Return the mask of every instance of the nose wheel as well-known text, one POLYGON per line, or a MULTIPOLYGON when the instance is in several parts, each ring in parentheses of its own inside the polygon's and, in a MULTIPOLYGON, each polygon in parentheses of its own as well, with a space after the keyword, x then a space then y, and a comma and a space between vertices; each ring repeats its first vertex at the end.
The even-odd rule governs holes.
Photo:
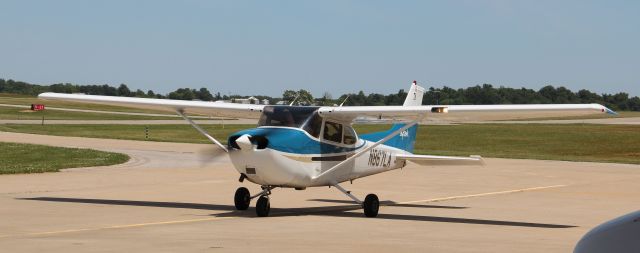
POLYGON ((258 217, 266 217, 269 215, 270 209, 270 204, 269 197, 265 196, 260 196, 256 204, 256 213, 258 217))

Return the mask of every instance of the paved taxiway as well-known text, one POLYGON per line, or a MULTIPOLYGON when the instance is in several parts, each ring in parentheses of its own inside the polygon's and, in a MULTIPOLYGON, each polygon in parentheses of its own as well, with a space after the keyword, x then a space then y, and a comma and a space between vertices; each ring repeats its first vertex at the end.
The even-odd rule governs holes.
POLYGON ((0 132, 0 140, 74 147, 85 147, 127 153, 133 158, 130 162, 112 167, 72 169, 57 173, 0 176, 0 252, 94 252, 117 251, 140 252, 327 252, 569 252, 581 236, 599 223, 638 209, 640 166, 634 165, 498 159, 487 159, 486 167, 419 167, 411 165, 404 169, 357 180, 353 185, 345 184, 357 197, 374 192, 390 206, 381 207, 379 218, 363 218, 362 211, 346 202, 347 198, 335 189, 316 188, 299 191, 288 189, 275 189, 272 196, 272 217, 255 219, 254 209, 242 212, 234 210, 232 198, 235 189, 242 185, 256 193, 258 186, 237 182, 238 174, 226 160, 217 160, 203 167, 197 152, 207 145, 166 143, 46 136, 0 132))

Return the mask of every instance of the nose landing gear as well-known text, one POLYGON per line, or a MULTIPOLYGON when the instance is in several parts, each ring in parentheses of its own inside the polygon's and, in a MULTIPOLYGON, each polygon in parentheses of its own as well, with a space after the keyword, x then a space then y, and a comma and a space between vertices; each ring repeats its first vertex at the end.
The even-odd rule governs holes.
POLYGON ((271 193, 271 190, 275 188, 274 186, 262 186, 262 191, 255 195, 251 196, 249 191, 246 187, 241 187, 236 190, 234 198, 234 203, 237 210, 247 210, 249 206, 252 199, 258 197, 258 200, 256 204, 256 212, 257 216, 262 217, 268 217, 270 210, 270 202, 268 197, 271 193))

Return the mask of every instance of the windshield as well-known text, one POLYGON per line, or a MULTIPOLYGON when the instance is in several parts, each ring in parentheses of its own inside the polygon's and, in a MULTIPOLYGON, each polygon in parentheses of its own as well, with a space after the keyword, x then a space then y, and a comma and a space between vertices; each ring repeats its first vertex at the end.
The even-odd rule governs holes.
POLYGON ((263 110, 261 117, 258 123, 258 126, 273 126, 296 127, 301 127, 314 113, 319 107, 312 107, 304 106, 306 107, 294 106, 266 106, 263 110))

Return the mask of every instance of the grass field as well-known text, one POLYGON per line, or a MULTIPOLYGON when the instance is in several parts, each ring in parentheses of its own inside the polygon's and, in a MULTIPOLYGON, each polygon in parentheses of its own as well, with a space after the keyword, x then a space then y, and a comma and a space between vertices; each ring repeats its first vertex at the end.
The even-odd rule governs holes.
MULTIPOLYGON (((481 155, 485 157, 518 158, 575 161, 610 162, 640 164, 640 126, 630 125, 603 125, 581 124, 568 125, 520 124, 469 124, 446 126, 421 126, 418 133, 415 153, 439 155, 481 155)), ((136 125, 44 125, 0 125, 0 131, 4 131, 69 136, 145 140, 144 126, 136 125)), ((208 143, 208 141, 188 125, 150 125, 149 130, 149 141, 208 143)), ((226 137, 233 132, 255 126, 253 125, 226 125, 224 129, 219 125, 204 125, 203 127, 222 142, 226 142, 226 137)), ((369 132, 387 129, 387 125, 360 125, 355 127, 359 133, 369 132)))
POLYGON ((41 120, 44 115, 45 120, 162 120, 171 119, 175 120, 182 119, 178 117, 150 116, 128 115, 83 112, 75 112, 55 110, 33 111, 24 108, 6 107, 0 106, 0 120, 41 120))
POLYGON ((108 105, 98 104, 93 104, 72 102, 51 100, 42 100, 35 97, 2 93, 0 93, 0 104, 22 105, 41 104, 45 104, 45 106, 54 107, 75 109, 94 110, 104 111, 125 112, 150 113, 165 114, 171 114, 171 112, 165 111, 154 110, 144 109, 140 109, 125 107, 108 105))
POLYGON ((70 168, 100 166, 105 166, 123 163, 129 160, 128 155, 86 149, 68 148, 55 147, 39 145, 11 143, 0 142, 0 162, 0 174, 37 173, 58 171, 65 168, 70 168))
MULTIPOLYGON (((599 119, 617 117, 625 118, 634 117, 640 117, 640 111, 617 111, 618 115, 617 116, 613 116, 608 114, 596 114, 577 116, 552 117, 526 118, 528 119, 516 119, 512 121, 526 121, 549 120, 570 120, 593 119, 599 119)), ((513 120, 508 120, 511 121, 513 120)))

